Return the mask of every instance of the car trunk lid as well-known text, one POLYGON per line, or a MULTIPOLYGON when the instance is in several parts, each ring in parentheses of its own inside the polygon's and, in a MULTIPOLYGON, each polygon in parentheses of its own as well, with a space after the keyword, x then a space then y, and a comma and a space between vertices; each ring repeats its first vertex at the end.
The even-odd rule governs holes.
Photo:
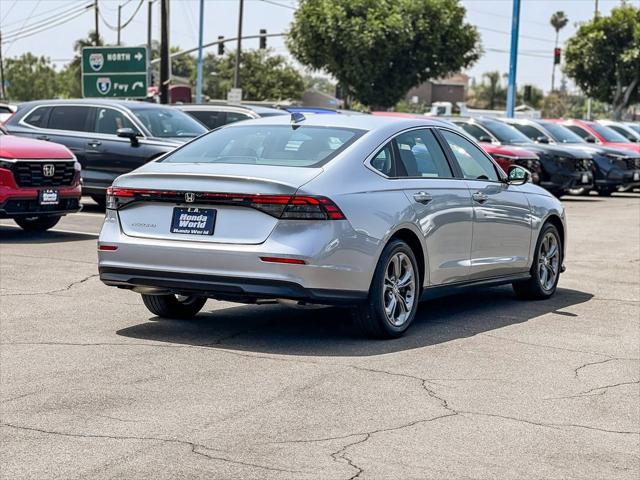
POLYGON ((119 207, 119 215, 123 232, 128 236, 183 241, 240 244, 258 244, 264 242, 278 222, 278 214, 300 187, 322 172, 320 168, 272 167, 260 167, 245 165, 201 164, 177 164, 163 163, 161 172, 151 165, 119 178, 115 184, 114 191, 123 194, 124 205, 119 207), (259 176, 255 169, 259 168, 259 176))

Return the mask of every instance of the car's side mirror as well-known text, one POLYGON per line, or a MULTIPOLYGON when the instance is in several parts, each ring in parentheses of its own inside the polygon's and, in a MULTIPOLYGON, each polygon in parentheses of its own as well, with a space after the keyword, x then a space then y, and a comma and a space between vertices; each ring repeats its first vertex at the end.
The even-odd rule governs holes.
POLYGON ((596 143, 596 138, 592 136, 589 136, 584 139, 589 143, 596 143))
POLYGON ((531 173, 526 169, 518 165, 510 165, 508 171, 508 184, 513 185, 522 185, 528 182, 531 177, 531 173))
POLYGON ((538 143, 545 144, 549 144, 549 138, 541 135, 536 138, 536 142, 538 143))
POLYGON ((484 135, 483 135, 478 138, 479 143, 480 142, 485 143, 492 143, 492 141, 491 137, 484 135))
POLYGON ((117 129, 117 136, 123 138, 128 138, 130 141, 132 145, 138 145, 138 139, 139 133, 133 129, 131 128, 121 128, 117 129))

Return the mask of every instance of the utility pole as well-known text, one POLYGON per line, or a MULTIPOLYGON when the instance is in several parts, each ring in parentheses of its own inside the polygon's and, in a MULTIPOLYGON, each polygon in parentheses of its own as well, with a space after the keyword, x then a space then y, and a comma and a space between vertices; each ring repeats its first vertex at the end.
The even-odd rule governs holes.
POLYGON ((197 67, 196 90, 196 103, 200 104, 202 102, 203 62, 203 35, 204 13, 204 0, 200 0, 199 19, 199 33, 198 46, 197 67))
POLYGON ((169 0, 160 0, 161 4, 161 34, 160 57, 160 102, 163 104, 169 104, 169 97, 170 70, 171 70, 169 51, 169 0))
POLYGON ((507 117, 512 118, 514 117, 516 94, 516 84, 517 64, 518 46, 519 26, 520 8, 521 0, 513 0, 512 24, 511 37, 511 44, 508 85, 507 104, 507 117))
POLYGON ((94 0, 94 11, 95 33, 95 44, 97 47, 100 43, 99 30, 99 13, 98 0, 94 0))
POLYGON ((148 7, 147 30, 147 66, 148 85, 152 85, 151 61, 152 49, 152 6, 155 0, 148 0, 148 7))
POLYGON ((243 15, 243 10, 244 0, 240 0, 239 7, 238 33, 236 56, 235 60, 234 83, 234 88, 240 88, 240 74, 239 70, 240 66, 241 48, 242 31, 243 15))
POLYGON ((120 46, 121 44, 121 13, 122 5, 118 5, 117 25, 117 45, 120 46))

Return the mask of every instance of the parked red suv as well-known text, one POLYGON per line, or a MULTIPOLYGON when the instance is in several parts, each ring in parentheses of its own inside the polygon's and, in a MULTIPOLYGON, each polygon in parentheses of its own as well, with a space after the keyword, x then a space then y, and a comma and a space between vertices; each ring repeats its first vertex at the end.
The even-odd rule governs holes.
POLYGON ((0 218, 12 218, 23 229, 31 231, 44 231, 57 224, 61 216, 80 210, 81 187, 80 182, 80 165, 70 151, 62 145, 49 142, 13 136, 0 127, 0 218))
POLYGON ((581 137, 586 141, 590 143, 594 143, 609 147, 625 149, 640 153, 640 144, 633 142, 614 130, 597 122, 581 120, 548 119, 548 121, 562 124, 581 137))

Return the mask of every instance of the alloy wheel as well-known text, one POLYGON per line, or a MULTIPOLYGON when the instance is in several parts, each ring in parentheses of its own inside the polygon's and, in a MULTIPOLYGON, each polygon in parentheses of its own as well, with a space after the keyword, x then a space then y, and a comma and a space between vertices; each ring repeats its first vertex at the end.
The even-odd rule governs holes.
POLYGON ((393 255, 389 260, 385 269, 383 296, 385 314, 388 321, 393 325, 397 327, 402 326, 410 317, 416 298, 416 275, 410 258, 404 253, 398 252, 393 255))
POLYGON ((549 291, 553 289, 555 285, 559 271, 560 258, 559 243, 557 237, 551 232, 547 232, 540 245, 538 256, 538 274, 540 285, 544 290, 549 291))

